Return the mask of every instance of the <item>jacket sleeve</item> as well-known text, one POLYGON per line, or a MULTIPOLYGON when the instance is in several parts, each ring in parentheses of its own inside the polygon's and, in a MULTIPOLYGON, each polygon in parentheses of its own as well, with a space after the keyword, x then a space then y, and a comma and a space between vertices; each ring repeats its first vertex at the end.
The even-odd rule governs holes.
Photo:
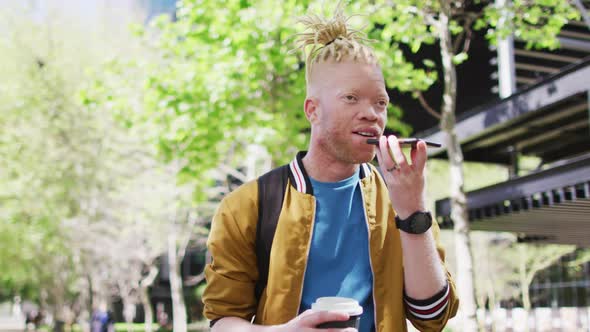
POLYGON ((248 195, 249 191, 239 188, 222 201, 213 219, 207 245, 211 260, 205 267, 206 286, 203 294, 204 310, 205 317, 213 322, 224 317, 238 317, 249 321, 255 315, 257 306, 254 289, 258 275, 255 250, 255 234, 257 210, 256 194, 248 195))
POLYGON ((434 237, 439 255, 447 276, 447 285, 441 291, 430 298, 425 300, 416 300, 406 296, 404 299, 406 315, 414 327, 421 331, 442 331, 448 320, 456 315, 459 305, 459 301, 457 296, 454 282, 445 264, 445 252, 439 241, 439 229, 438 224, 434 222, 432 228, 434 237))

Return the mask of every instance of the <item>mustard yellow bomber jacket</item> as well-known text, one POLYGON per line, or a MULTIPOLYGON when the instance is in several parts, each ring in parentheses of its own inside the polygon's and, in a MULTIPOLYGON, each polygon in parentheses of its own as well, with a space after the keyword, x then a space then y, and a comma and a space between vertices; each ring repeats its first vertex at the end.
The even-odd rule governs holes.
MULTIPOLYGON (((289 179, 270 255, 268 281, 258 304, 255 295, 255 285, 258 278, 258 272, 255 245, 258 214, 258 188, 255 180, 241 186, 223 199, 213 220, 207 246, 213 260, 205 268, 207 285, 203 296, 205 316, 211 321, 226 317, 237 317, 263 325, 283 324, 298 315, 315 214, 315 198, 301 159, 301 152, 290 164, 289 179)), ((360 173, 362 193, 369 232, 370 259, 373 275, 373 297, 375 309, 375 327, 377 332, 407 331, 406 317, 421 331, 441 331, 448 320, 456 314, 458 303, 453 282, 448 271, 448 306, 434 319, 421 319, 409 312, 404 297, 404 280, 400 234, 395 225, 395 213, 391 205, 387 187, 375 167, 369 164, 362 164, 360 173)), ((432 228, 442 262, 444 262, 444 251, 438 242, 439 226, 434 222, 432 228)))

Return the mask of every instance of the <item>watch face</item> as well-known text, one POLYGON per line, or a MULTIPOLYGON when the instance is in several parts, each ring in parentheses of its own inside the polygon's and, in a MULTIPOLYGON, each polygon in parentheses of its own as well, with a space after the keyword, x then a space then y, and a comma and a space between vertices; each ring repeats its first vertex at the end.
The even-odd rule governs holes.
POLYGON ((432 223, 432 219, 426 214, 418 214, 416 215, 415 215, 411 223, 412 233, 416 234, 420 234, 425 232, 430 228, 432 223))
POLYGON ((432 225, 432 215, 428 212, 416 212, 406 219, 404 220, 399 219, 396 215, 396 225, 399 229, 408 233, 417 234, 421 234, 427 231, 432 225))

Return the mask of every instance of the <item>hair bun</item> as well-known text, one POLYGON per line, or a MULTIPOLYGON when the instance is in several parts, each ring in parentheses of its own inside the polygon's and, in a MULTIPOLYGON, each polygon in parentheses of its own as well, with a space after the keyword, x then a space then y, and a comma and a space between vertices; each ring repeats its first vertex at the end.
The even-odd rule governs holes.
POLYGON ((339 3, 335 11, 333 18, 329 20, 315 15, 307 15, 297 20, 305 26, 305 32, 298 34, 299 37, 297 41, 301 48, 309 45, 328 45, 334 42, 336 39, 349 40, 361 39, 363 38, 354 38, 361 33, 347 26, 348 19, 345 15, 341 3, 339 3))
POLYGON ((324 18, 314 14, 309 14, 298 19, 298 22, 303 24, 305 28, 304 32, 297 34, 296 47, 294 51, 301 50, 306 58, 306 77, 308 77, 313 63, 320 61, 327 61, 331 59, 338 62, 346 58, 350 58, 354 61, 361 60, 373 63, 377 61, 373 50, 366 44, 370 42, 361 31, 353 29, 349 26, 348 22, 352 16, 347 17, 344 13, 343 1, 339 1, 335 9, 333 17, 330 19, 324 18), (311 45, 311 51, 306 50, 311 45))

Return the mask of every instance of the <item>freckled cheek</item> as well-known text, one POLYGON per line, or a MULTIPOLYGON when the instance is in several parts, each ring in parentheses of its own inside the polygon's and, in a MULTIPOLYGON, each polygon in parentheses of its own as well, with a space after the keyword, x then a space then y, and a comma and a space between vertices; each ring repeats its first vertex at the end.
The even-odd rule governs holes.
POLYGON ((388 124, 387 123, 387 112, 383 112, 380 117, 380 121, 382 125, 388 124))
POLYGON ((351 121, 347 120, 340 119, 336 120, 335 120, 328 125, 325 129, 326 129, 324 133, 327 136, 332 138, 343 137, 348 135, 351 131, 350 125, 351 121))

